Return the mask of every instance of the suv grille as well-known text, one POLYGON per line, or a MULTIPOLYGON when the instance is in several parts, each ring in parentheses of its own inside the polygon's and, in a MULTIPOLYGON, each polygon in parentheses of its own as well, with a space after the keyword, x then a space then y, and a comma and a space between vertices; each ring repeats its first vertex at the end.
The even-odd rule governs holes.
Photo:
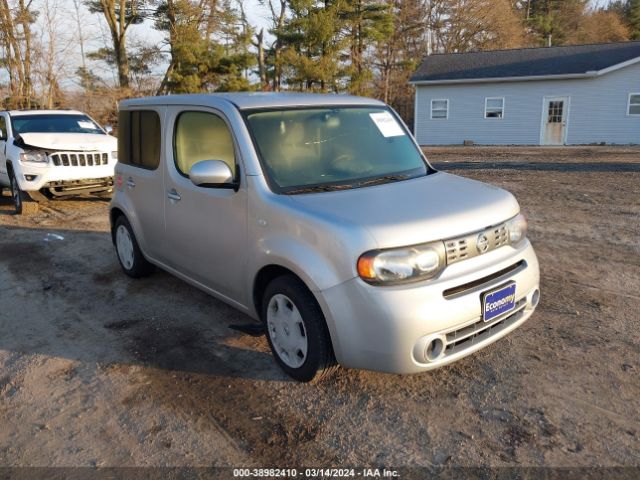
POLYGON ((447 265, 483 254, 505 245, 509 244, 509 239, 508 230, 505 223, 476 232, 465 236, 444 241, 446 252, 447 265), (478 246, 480 237, 483 237, 483 245, 478 246))
POLYGON ((104 152, 56 152, 49 155, 55 166, 90 166, 107 165, 109 160, 108 153, 104 152))

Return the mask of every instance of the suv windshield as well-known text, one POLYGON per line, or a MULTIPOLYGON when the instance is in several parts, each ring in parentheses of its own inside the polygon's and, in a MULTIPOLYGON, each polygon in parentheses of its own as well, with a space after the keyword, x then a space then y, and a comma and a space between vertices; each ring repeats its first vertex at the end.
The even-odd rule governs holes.
POLYGON ((12 116, 11 119, 14 135, 18 134, 35 133, 79 133, 106 134, 92 119, 85 115, 71 114, 39 114, 37 115, 26 115, 12 116))
POLYGON ((421 154, 405 130, 388 109, 381 107, 337 107, 335 108, 282 110, 262 111, 248 114, 246 118, 271 185, 279 192, 291 194, 354 188, 423 176, 430 172, 421 154))

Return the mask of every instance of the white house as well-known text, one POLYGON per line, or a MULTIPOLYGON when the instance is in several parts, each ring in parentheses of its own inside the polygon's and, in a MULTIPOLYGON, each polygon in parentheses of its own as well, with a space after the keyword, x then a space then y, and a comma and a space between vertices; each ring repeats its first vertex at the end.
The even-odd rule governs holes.
POLYGON ((420 145, 461 144, 466 141, 488 145, 523 145, 640 144, 640 41, 633 42, 431 55, 426 57, 409 82, 416 86, 414 130, 420 145))

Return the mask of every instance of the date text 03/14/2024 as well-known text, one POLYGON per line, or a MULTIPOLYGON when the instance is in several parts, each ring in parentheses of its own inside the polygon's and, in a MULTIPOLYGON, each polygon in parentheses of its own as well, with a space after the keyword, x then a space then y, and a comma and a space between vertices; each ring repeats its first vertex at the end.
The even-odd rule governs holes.
POLYGON ((381 468, 368 468, 356 469, 350 468, 346 469, 334 468, 308 468, 304 469, 286 468, 269 468, 265 469, 234 469, 233 474, 234 478, 246 477, 263 478, 362 478, 396 478, 400 476, 396 470, 381 468))

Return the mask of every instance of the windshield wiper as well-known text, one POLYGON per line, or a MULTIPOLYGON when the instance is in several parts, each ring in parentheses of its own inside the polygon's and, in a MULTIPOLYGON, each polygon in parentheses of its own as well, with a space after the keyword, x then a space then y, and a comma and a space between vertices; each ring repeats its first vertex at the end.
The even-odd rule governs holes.
POLYGON ((325 192, 350 189, 383 184, 407 179, 411 177, 410 175, 402 174, 396 174, 394 175, 388 175, 358 182, 355 184, 328 184, 307 186, 285 192, 285 193, 290 195, 306 193, 325 192))
POLYGON ((409 175, 404 175, 401 174, 397 175, 388 175, 358 182, 357 187, 369 186, 378 185, 397 181, 404 180, 410 177, 409 175))
POLYGON ((306 193, 325 192, 350 189, 355 186, 351 184, 341 185, 317 185, 305 187, 284 192, 289 195, 306 193))

